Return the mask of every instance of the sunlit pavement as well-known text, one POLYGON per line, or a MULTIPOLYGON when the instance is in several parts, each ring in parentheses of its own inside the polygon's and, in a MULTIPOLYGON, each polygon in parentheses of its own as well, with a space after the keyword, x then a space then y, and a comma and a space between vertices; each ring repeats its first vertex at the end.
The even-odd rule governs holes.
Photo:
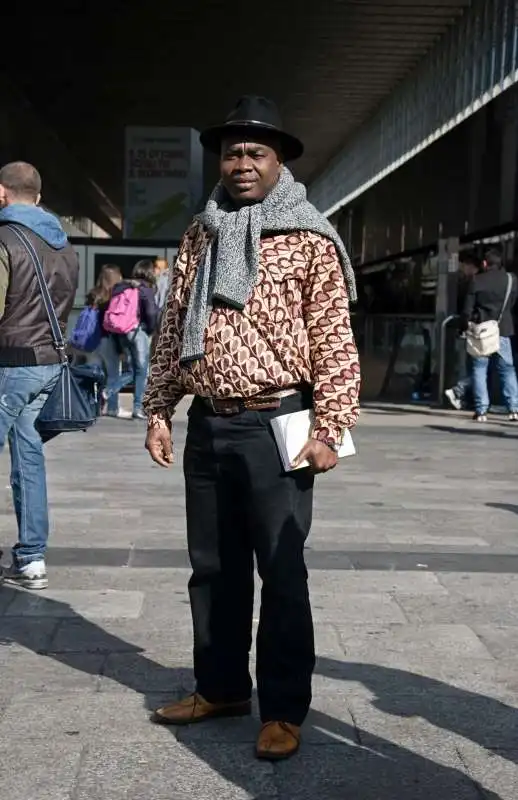
MULTIPOLYGON (((63 437, 48 445, 49 484, 53 531, 49 563, 50 589, 34 595, 3 585, 0 589, 0 697, 1 797, 10 800, 218 800, 241 798, 301 800, 516 800, 518 789, 518 429, 500 419, 479 427, 461 415, 383 407, 366 411, 356 434, 358 455, 318 481, 313 531, 307 550, 319 658, 314 681, 314 701, 300 754, 287 764, 256 763, 252 754, 258 719, 217 722, 182 730, 158 728, 148 721, 149 709, 192 688, 191 637, 181 455, 186 426, 185 407, 176 423, 177 464, 170 472, 152 467, 143 448, 144 426, 137 421, 104 419, 88 434, 63 437)), ((8 547, 15 525, 6 488, 0 515, 0 540, 8 547)), ((8 483, 8 461, 2 457, 4 486, 8 483)))

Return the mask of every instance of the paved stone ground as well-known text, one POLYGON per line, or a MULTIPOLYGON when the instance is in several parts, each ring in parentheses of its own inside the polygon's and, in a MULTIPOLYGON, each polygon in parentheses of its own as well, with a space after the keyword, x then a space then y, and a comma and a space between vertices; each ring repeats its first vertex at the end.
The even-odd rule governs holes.
MULTIPOLYGON (((9 800, 224 800, 235 798, 313 800, 516 800, 518 789, 518 535, 517 464, 518 430, 498 421, 478 428, 461 416, 385 407, 367 411, 357 432, 358 456, 318 482, 314 529, 307 550, 319 657, 314 683, 314 703, 300 756, 280 765, 256 764, 252 755, 258 720, 216 722, 186 730, 169 730, 149 725, 148 712, 160 701, 191 688, 191 640, 181 471, 152 468, 142 448, 142 427, 130 421, 103 420, 90 434, 66 437, 47 446, 54 546, 49 558, 51 589, 36 596, 4 586, 0 590, 0 797, 9 800)), ((0 540, 9 545, 14 527, 6 488, 0 510, 0 540)), ((180 413, 176 431, 179 452, 185 433, 185 414, 180 413)))

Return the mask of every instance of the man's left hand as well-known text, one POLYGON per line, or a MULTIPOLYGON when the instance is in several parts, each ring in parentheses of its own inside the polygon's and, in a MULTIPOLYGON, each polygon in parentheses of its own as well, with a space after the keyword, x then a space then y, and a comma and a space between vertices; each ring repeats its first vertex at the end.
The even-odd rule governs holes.
POLYGON ((307 460, 312 470, 315 474, 327 472, 332 469, 337 465, 338 459, 337 454, 326 444, 315 439, 310 439, 303 448, 297 458, 293 461, 292 466, 296 467, 301 463, 307 460))

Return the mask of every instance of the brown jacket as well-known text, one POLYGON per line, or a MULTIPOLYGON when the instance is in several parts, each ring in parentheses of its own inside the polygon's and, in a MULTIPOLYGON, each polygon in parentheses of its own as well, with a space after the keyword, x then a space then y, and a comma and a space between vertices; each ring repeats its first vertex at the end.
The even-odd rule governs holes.
MULTIPOLYGON (((3 315, 0 320, 0 367, 48 365, 59 362, 59 358, 53 344, 51 330, 32 261, 14 234, 4 225, 0 225, 0 294, 5 293, 5 302, 0 296, 0 314, 3 306, 3 315)), ((40 259, 51 297, 61 328, 64 334, 77 289, 79 269, 77 256, 70 243, 57 250, 25 226, 23 230, 31 241, 40 259)))

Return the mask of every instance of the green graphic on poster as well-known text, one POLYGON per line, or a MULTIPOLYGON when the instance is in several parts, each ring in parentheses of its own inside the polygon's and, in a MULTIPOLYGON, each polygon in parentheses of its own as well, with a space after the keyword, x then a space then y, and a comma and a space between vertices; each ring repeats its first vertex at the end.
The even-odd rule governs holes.
POLYGON ((166 127, 128 126, 125 130, 125 182, 124 237, 142 240, 180 239, 183 234, 196 205, 203 192, 203 152, 197 131, 184 127, 166 127))
POLYGON ((188 196, 184 193, 180 192, 173 195, 162 202, 151 212, 134 220, 132 233, 135 238, 147 238, 151 237, 165 225, 187 209, 185 202, 188 196))

